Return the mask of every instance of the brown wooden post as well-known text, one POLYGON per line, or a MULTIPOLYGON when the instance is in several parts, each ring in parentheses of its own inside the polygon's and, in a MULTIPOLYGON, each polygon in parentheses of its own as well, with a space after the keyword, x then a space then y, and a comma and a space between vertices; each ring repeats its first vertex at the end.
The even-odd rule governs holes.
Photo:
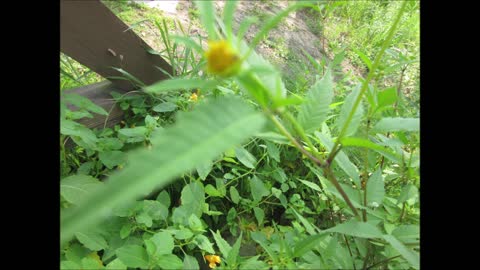
MULTIPOLYGON (((86 90, 91 97, 106 99, 107 91, 115 90, 122 92, 134 90, 135 86, 128 81, 108 78, 112 76, 122 76, 122 74, 110 67, 121 68, 148 85, 168 77, 155 67, 160 67, 168 72, 172 73, 172 67, 163 59, 159 56, 148 53, 149 46, 131 30, 127 30, 128 26, 99 1, 69 1, 61 0, 60 27, 60 38, 61 51, 109 80, 112 84, 107 87, 103 85, 87 88, 83 87, 71 91, 82 94, 86 90), (93 90, 103 91, 97 95, 91 94, 93 90)), ((96 127, 102 120, 103 116, 94 115, 100 119, 83 119, 79 122, 89 123, 88 127, 96 127)), ((92 101, 102 106, 108 111, 114 103, 100 102, 94 99, 92 101)), ((116 115, 110 118, 115 124, 121 118, 116 115)), ((110 119, 108 126, 113 125, 110 119)))

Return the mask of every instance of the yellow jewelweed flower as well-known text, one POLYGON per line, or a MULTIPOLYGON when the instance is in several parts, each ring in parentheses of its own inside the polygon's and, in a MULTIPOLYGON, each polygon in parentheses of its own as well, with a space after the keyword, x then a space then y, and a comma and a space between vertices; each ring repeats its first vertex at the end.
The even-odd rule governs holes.
POLYGON ((221 40, 217 41, 208 41, 209 49, 205 52, 205 56, 207 60, 207 71, 212 74, 216 74, 222 76, 228 76, 232 75, 237 72, 240 66, 240 59, 237 53, 233 49, 229 43, 225 40, 221 40))
POLYGON ((209 262, 209 267, 213 269, 214 268, 216 268, 216 263, 220 264, 221 262, 221 260, 219 256, 215 255, 205 255, 205 259, 209 262))

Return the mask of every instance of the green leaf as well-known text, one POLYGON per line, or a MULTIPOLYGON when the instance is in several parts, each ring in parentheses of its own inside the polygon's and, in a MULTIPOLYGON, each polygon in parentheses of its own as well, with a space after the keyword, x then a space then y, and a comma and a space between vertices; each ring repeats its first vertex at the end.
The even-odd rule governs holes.
POLYGON ((75 235, 79 242, 83 244, 86 247, 93 251, 97 251, 102 250, 108 248, 108 245, 106 241, 103 237, 103 236, 97 233, 85 232, 76 232, 75 235))
POLYGON ((173 35, 169 35, 170 39, 175 42, 182 43, 188 47, 195 50, 199 53, 203 53, 203 51, 202 46, 195 41, 191 38, 186 36, 173 35))
POLYGON ((262 269, 269 269, 269 268, 268 264, 258 259, 260 256, 261 255, 257 255, 242 262, 239 269, 242 270, 262 269))
POLYGON ((233 203, 238 204, 239 200, 240 200, 240 196, 237 190, 234 186, 231 186, 230 189, 230 197, 233 203))
POLYGON ((394 236, 399 240, 403 242, 417 242, 420 237, 420 230, 419 225, 400 225, 400 226, 394 229, 391 234, 394 236))
POLYGON ((159 104, 152 108, 153 111, 158 112, 169 112, 174 111, 177 107, 177 105, 173 103, 169 102, 165 102, 160 104, 159 104))
POLYGON ((240 244, 241 246, 243 232, 242 231, 240 235, 237 239, 235 243, 232 248, 228 254, 228 256, 226 256, 227 262, 228 265, 233 268, 236 264, 240 249, 240 244))
POLYGON ((180 90, 199 89, 206 92, 211 89, 215 88, 219 82, 215 81, 208 81, 203 79, 193 78, 175 78, 173 79, 163 80, 145 88, 144 90, 148 93, 152 93, 153 94, 163 92, 180 90))
POLYGON ((189 255, 185 255, 184 258, 183 265, 183 269, 186 270, 199 270, 200 268, 197 259, 194 257, 189 255))
POLYGON ((309 222, 308 220, 298 213, 295 209, 291 208, 293 212, 294 213, 296 218, 302 223, 306 230, 310 235, 314 235, 318 232, 316 232, 316 227, 309 222))
POLYGON ((143 212, 147 213, 153 220, 167 220, 168 216, 168 209, 165 205, 158 201, 148 200, 144 200, 143 203, 143 212))
POLYGON ((329 106, 332 101, 334 93, 333 90, 333 80, 330 69, 328 69, 324 77, 316 82, 307 93, 304 103, 300 106, 299 111, 297 118, 301 126, 304 128, 305 132, 310 133, 320 128, 322 124, 326 119, 329 111, 330 110, 329 106))
POLYGON ((151 218, 147 213, 143 212, 141 213, 135 217, 136 222, 142 224, 146 225, 147 227, 151 227, 153 224, 152 216, 151 218))
POLYGON ((65 96, 64 94, 64 99, 66 102, 71 104, 81 109, 82 109, 95 113, 102 115, 108 115, 108 113, 101 107, 97 105, 87 98, 83 96, 76 94, 66 94, 65 96))
POLYGON ((381 170, 379 169, 374 173, 372 174, 368 180, 366 187, 367 199, 367 206, 371 207, 372 206, 377 205, 374 207, 377 207, 382 204, 385 194, 384 183, 381 170))
POLYGON ((397 203, 397 204, 402 203, 403 203, 418 196, 418 190, 416 186, 412 184, 407 184, 409 185, 404 186, 398 198, 397 203))
POLYGON ((397 91, 395 87, 391 87, 393 88, 388 88, 378 92, 377 97, 377 98, 378 103, 377 108, 387 107, 385 106, 393 105, 397 100, 397 91))
MULTIPOLYGON (((353 108, 355 101, 360 93, 360 89, 361 85, 359 83, 355 88, 346 98, 341 110, 340 114, 335 125, 339 133, 347 121, 348 116, 353 108)), ((363 107, 361 101, 353 115, 352 119, 349 124, 343 137, 351 136, 355 134, 360 124, 364 111, 363 107)))
POLYGON ((99 270, 104 269, 104 268, 100 261, 95 258, 90 257, 86 257, 81 260, 82 264, 82 268, 80 269, 85 270, 89 269, 94 270, 99 270))
MULTIPOLYGON (((359 187, 361 186, 359 176, 359 172, 357 167, 350 161, 348 157, 343 151, 339 151, 336 156, 335 155, 334 162, 350 177, 351 177, 355 184, 359 187)), ((326 147, 328 151, 331 151, 333 147, 333 143, 329 137, 328 137, 324 134, 317 132, 315 132, 316 137, 319 139, 322 144, 326 147)))
POLYGON ((262 180, 261 180, 255 176, 254 176, 249 180, 252 196, 255 202, 261 201, 262 197, 267 196, 270 194, 269 190, 268 190, 262 180))
POLYGON ((264 221, 265 214, 263 210, 264 209, 262 209, 258 207, 255 207, 253 208, 255 216, 258 222, 259 227, 261 224, 262 226, 263 219, 264 221))
POLYGON ((122 148, 123 146, 123 145, 122 141, 116 138, 99 138, 98 141, 98 147, 104 151, 113 150, 118 150, 122 148))
POLYGON ((127 270, 127 266, 124 264, 122 262, 119 258, 116 258, 108 264, 107 263, 106 269, 109 270, 127 270))
POLYGON ((132 227, 132 224, 128 223, 123 225, 120 231, 120 235, 121 239, 124 239, 130 235, 132 227))
POLYGON ((398 118, 383 118, 373 127, 372 131, 374 132, 381 133, 385 132, 406 131, 412 131, 414 132, 419 131, 420 124, 419 122, 419 118, 400 118, 396 117, 398 118))
POLYGON ((361 222, 352 219, 329 229, 323 232, 335 232, 362 238, 375 238, 382 237, 382 234, 379 229, 369 223, 361 222))
POLYGON ((275 144, 268 141, 265 141, 265 142, 267 146, 267 151, 269 156, 275 160, 275 161, 280 162, 280 154, 278 148, 275 144))
POLYGON ((232 248, 228 243, 228 242, 223 239, 219 231, 217 229, 217 232, 215 234, 212 230, 211 233, 212 233, 216 243, 222 255, 226 258, 231 250, 232 248))
POLYGON ((344 137, 346 138, 342 138, 341 143, 343 147, 354 146, 360 147, 364 147, 370 149, 371 149, 381 154, 392 161, 397 163, 401 163, 401 157, 400 157, 392 151, 387 148, 384 147, 374 143, 366 139, 361 138, 349 137, 344 137))
POLYGON ((155 255, 171 254, 173 250, 174 246, 174 240, 170 233, 166 232, 159 232, 155 234, 149 239, 155 244, 156 248, 155 255))
POLYGON ((93 132, 93 131, 84 126, 83 125, 73 121, 69 120, 62 119, 61 122, 61 126, 60 133, 64 135, 73 136, 74 141, 78 143, 78 142, 79 141, 75 140, 75 136, 80 138, 83 142, 86 145, 83 147, 87 148, 94 149, 98 140, 96 136, 93 132))
POLYGON ((106 151, 100 153, 99 156, 100 161, 108 168, 112 170, 115 166, 126 163, 126 154, 120 151, 106 151))
POLYGON ((207 1, 195 1, 195 3, 199 11, 202 24, 202 25, 207 31, 209 40, 216 40, 215 14, 215 10, 213 2, 207 1))
POLYGON ((208 175, 212 169, 212 165, 213 165, 211 161, 209 160, 208 160, 197 166, 196 167, 197 172, 202 180, 205 180, 208 175))
MULTIPOLYGON (((183 187, 181 194, 182 207, 183 205, 188 211, 188 212, 196 215, 201 218, 203 210, 203 206, 205 202, 205 193, 204 188, 202 184, 198 182, 193 182, 183 187)), ((190 214, 186 215, 190 217, 190 214)))
POLYGON ((252 232, 251 233, 251 238, 261 246, 268 254, 273 260, 277 260, 277 256, 269 246, 266 237, 263 233, 256 231, 252 232))
POLYGON ((156 199, 158 201, 167 208, 169 208, 171 203, 171 201, 170 196, 168 192, 164 190, 165 191, 160 192, 156 199))
POLYGON ((205 185, 205 193, 210 196, 213 197, 223 197, 221 193, 221 192, 218 191, 215 187, 210 184, 209 183, 206 187, 205 185))
POLYGON ((161 267, 163 269, 182 269, 183 265, 183 263, 180 258, 173 254, 169 254, 165 255, 162 255, 158 258, 157 263, 157 265, 161 267))
POLYGON ((201 234, 198 234, 194 239, 194 243, 196 243, 199 248, 211 254, 215 254, 215 252, 213 248, 213 245, 207 237, 201 234))
POLYGON ((233 32, 232 24, 234 16, 234 14, 237 2, 238 1, 234 0, 232 1, 227 1, 225 4, 223 12, 223 20, 225 27, 228 40, 232 40, 231 39, 233 32))
POLYGON ((299 179, 297 179, 301 182, 311 188, 319 192, 321 192, 321 188, 316 184, 312 182, 299 179))
POLYGON ((142 126, 138 126, 140 127, 129 128, 125 128, 118 130, 118 132, 119 134, 129 138, 139 138, 143 140, 144 139, 147 132, 148 131, 146 127, 142 126))
POLYGON ((203 226, 201 221, 197 216, 192 214, 189 218, 188 222, 189 224, 190 229, 194 231, 203 231, 203 226))
POLYGON ((116 254, 118 258, 122 263, 128 267, 132 267, 135 268, 137 267, 142 268, 146 268, 148 267, 148 263, 149 261, 147 252, 142 246, 136 245, 126 245, 116 250, 116 254))
POLYGON ((296 243, 294 247, 293 257, 301 257, 306 253, 310 251, 319 244, 319 240, 322 238, 327 236, 327 234, 315 234, 317 235, 312 235, 308 236, 303 240, 299 242, 296 243))
POLYGON ((389 235, 383 235, 383 238, 392 245, 392 247, 400 253, 408 262, 413 268, 418 269, 420 268, 420 263, 419 254, 409 249, 394 237, 395 236, 389 235))
MULTIPOLYGON (((176 230, 175 233, 175 238, 181 240, 189 239, 193 237, 194 235, 194 234, 190 229, 186 228, 181 228, 180 230, 176 230)), ((192 215, 194 215, 193 213, 192 215)))
POLYGON ((61 180, 60 185, 60 192, 62 197, 69 202, 73 204, 78 204, 82 202, 86 197, 93 192, 103 185, 103 182, 101 182, 95 178, 87 175, 72 175, 61 180))
POLYGON ((372 67, 372 63, 370 59, 362 52, 354 48, 352 48, 352 49, 360 58, 368 68, 370 71, 372 67))
POLYGON ((160 136, 151 138, 154 146, 151 150, 143 149, 130 153, 128 157, 129 163, 124 169, 111 175, 105 187, 89 197, 88 201, 72 210, 62 213, 61 228, 61 242, 64 243, 70 239, 75 232, 94 225, 101 220, 104 211, 108 211, 116 205, 148 194, 155 189, 159 190, 173 181, 177 176, 194 168, 200 164, 206 159, 213 159, 232 147, 241 143, 261 129, 265 122, 265 117, 261 114, 256 112, 249 106, 239 99, 234 97, 223 97, 199 104, 192 112, 179 114, 175 125, 164 130, 160 136), (195 133, 190 132, 195 129, 195 133))
POLYGON ((255 157, 252 154, 242 147, 238 147, 235 149, 235 153, 238 160, 244 165, 249 168, 254 168, 257 161, 255 157))
POLYGON ((76 270, 81 269, 81 266, 75 262, 69 261, 61 261, 60 265, 60 269, 62 270, 66 269, 65 270, 69 269, 76 270))

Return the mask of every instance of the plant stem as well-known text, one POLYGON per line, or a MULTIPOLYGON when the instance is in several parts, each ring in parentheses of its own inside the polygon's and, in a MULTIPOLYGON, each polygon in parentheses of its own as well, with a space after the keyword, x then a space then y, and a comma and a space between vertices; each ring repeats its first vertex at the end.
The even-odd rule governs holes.
POLYGON ((354 258, 349 244, 348 239, 345 234, 343 235, 348 249, 350 255, 352 259, 353 265, 353 269, 356 270, 356 268, 354 258))
POLYGON ((366 270, 370 269, 378 265, 384 264, 385 263, 396 258, 401 257, 401 255, 396 255, 398 256, 394 256, 381 261, 373 264, 366 268, 366 270))
POLYGON ((389 31, 388 35, 375 59, 371 69, 368 74, 362 85, 360 92, 357 97, 353 106, 339 134, 329 157, 328 160, 333 160, 334 156, 342 138, 343 138, 348 127, 353 118, 354 114, 361 102, 362 98, 368 87, 369 82, 371 81, 380 62, 380 60, 392 39, 396 29, 404 11, 408 1, 404 1, 401 6, 394 22, 389 31))

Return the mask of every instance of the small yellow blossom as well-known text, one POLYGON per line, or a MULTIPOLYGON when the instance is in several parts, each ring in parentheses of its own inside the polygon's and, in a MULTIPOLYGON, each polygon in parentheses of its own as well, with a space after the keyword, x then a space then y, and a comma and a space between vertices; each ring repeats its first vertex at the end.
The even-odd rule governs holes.
POLYGON ((192 93, 189 99, 190 100, 196 102, 198 101, 198 98, 197 93, 192 93))
POLYGON ((207 71, 212 74, 215 74, 223 76, 228 76, 232 75, 237 71, 240 66, 240 59, 237 53, 233 49, 229 43, 225 40, 221 40, 217 41, 209 41, 209 50, 205 54, 207 61, 207 71))
POLYGON ((219 256, 215 255, 205 255, 205 259, 209 262, 209 267, 213 269, 214 268, 216 268, 216 263, 220 264, 221 262, 221 260, 219 256))

